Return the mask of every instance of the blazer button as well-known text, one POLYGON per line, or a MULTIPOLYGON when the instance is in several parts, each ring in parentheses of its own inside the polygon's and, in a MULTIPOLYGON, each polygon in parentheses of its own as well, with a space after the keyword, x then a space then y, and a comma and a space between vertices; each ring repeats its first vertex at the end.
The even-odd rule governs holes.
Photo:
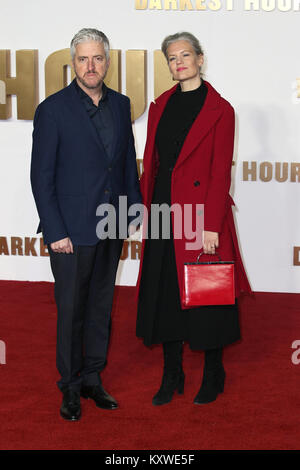
POLYGON ((106 193, 104 194, 109 194, 110 191, 106 189, 104 192, 106 193))
POLYGON ((195 187, 197 187, 201 184, 200 183, 199 181, 195 181, 194 184, 195 187))
POLYGON ((112 171, 112 167, 108 167, 108 170, 109 172, 112 171))

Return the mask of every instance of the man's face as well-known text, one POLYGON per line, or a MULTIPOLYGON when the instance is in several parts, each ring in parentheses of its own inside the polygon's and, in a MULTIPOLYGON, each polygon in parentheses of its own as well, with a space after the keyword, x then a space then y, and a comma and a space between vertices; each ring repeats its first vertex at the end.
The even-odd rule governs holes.
POLYGON ((79 82, 87 89, 95 89, 99 87, 103 81, 106 75, 109 66, 109 62, 106 58, 105 52, 103 44, 95 41, 91 41, 78 44, 76 48, 75 56, 73 62, 74 71, 79 82))

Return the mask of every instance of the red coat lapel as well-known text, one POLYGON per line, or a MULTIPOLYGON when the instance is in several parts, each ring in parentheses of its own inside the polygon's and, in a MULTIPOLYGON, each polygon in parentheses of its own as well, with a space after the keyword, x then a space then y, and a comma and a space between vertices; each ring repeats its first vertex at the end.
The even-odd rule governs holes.
POLYGON ((186 138, 176 163, 175 168, 178 168, 195 148, 196 148, 214 125, 221 115, 222 109, 220 105, 221 98, 219 93, 207 82, 205 81, 208 91, 206 99, 202 109, 198 115, 191 128, 186 138))
MULTIPOLYGON (((220 95, 209 83, 205 81, 208 91, 206 99, 202 109, 193 124, 186 138, 176 163, 175 169, 182 164, 189 155, 199 144, 219 118, 221 114, 222 110, 220 105, 221 99, 220 95)), ((158 97, 155 103, 151 103, 149 113, 147 135, 147 141, 144 156, 144 167, 148 169, 150 175, 156 166, 153 161, 155 145, 155 139, 157 127, 170 96, 175 92, 178 85, 176 84, 175 86, 168 90, 158 97)))

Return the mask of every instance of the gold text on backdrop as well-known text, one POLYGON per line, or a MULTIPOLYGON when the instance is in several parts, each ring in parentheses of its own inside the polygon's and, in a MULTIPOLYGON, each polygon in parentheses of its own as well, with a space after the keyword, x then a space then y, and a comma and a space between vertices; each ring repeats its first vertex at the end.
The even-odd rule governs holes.
POLYGON ((141 252, 141 247, 142 245, 140 241, 124 241, 123 247, 120 259, 123 261, 127 259, 136 260, 140 260, 141 252))
POLYGON ((0 104, 5 104, 6 102, 6 89, 5 82, 4 82, 0 80, 0 104))
POLYGON ((10 50, 0 50, 0 79, 5 83, 6 89, 6 104, 0 104, 0 119, 9 119, 12 115, 11 95, 17 95, 17 113, 18 119, 31 120, 33 117, 35 109, 38 103, 38 50, 20 50, 16 51, 16 77, 11 77, 11 67, 10 50))
MULTIPOLYGON (((12 115, 11 95, 17 95, 17 119, 23 119, 32 120, 38 101, 38 65, 37 60, 38 50, 16 51, 16 77, 11 77, 10 68, 11 62, 9 50, 0 50, 0 80, 4 82, 6 89, 6 104, 0 104, 0 119, 9 119, 12 115)), ((132 108, 132 121, 137 120, 145 111, 147 104, 147 50, 127 50, 126 55, 126 94, 130 97, 132 108)), ((45 63, 45 93, 46 97, 58 91, 67 85, 70 80, 74 78, 69 49, 62 49, 49 55, 45 63)), ((154 51, 154 94, 155 98, 174 84, 170 76, 167 63, 161 51, 154 51)), ((117 91, 122 92, 121 75, 121 50, 111 50, 111 65, 105 81, 108 86, 117 91)))
POLYGON ((192 10, 203 11, 207 10, 217 11, 224 7, 227 10, 233 10, 233 0, 135 0, 135 9, 140 10, 167 10, 194 11, 192 10))
POLYGON ((300 266, 300 247, 294 247, 294 248, 293 265, 296 266, 300 266))
MULTIPOLYGON (((19 256, 48 257, 49 255, 47 247, 43 242, 43 238, 27 237, 22 237, 16 236, 10 237, 0 236, 0 255, 7 256, 19 256)), ((139 260, 141 253, 141 242, 136 240, 126 240, 123 245, 123 248, 121 256, 121 260, 131 259, 132 260, 139 260)))
POLYGON ((4 255, 9 256, 9 255, 18 256, 49 256, 47 248, 44 244, 42 238, 38 238, 26 237, 24 239, 21 237, 9 237, 11 238, 0 236, 0 255, 4 255), (38 239, 38 247, 35 245, 38 239))
POLYGON ((258 162, 254 161, 250 162, 244 161, 243 164, 243 181, 257 181, 258 179, 263 182, 277 181, 278 182, 284 182, 288 181, 293 182, 300 182, 300 163, 292 162, 258 162))
POLYGON ((164 0, 134 0, 135 10, 159 10, 172 11, 176 10, 183 11, 218 11, 222 9, 229 11, 232 11, 236 5, 240 8, 241 7, 246 11, 264 11, 268 12, 277 11, 283 12, 292 11, 300 11, 300 0, 244 0, 242 3, 241 0, 164 0))
POLYGON ((257 11, 261 10, 264 11, 269 12, 277 10, 283 12, 292 11, 290 10, 299 11, 300 9, 300 0, 244 0, 244 9, 247 11, 252 11, 250 10, 257 11))
POLYGON ((300 78, 298 78, 296 79, 297 83, 297 98, 300 98, 300 78))

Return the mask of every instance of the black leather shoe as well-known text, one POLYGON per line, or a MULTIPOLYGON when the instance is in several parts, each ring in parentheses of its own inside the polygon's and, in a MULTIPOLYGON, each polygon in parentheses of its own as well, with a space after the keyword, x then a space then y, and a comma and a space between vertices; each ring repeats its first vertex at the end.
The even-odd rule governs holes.
POLYGON ((63 399, 62 404, 60 410, 60 415, 66 420, 72 421, 76 421, 80 419, 81 415, 80 397, 80 393, 72 390, 66 390, 63 394, 63 399))
POLYGON ((102 386, 103 385, 97 385, 93 386, 83 386, 81 390, 81 396, 86 399, 90 398, 94 400, 97 407, 105 409, 109 409, 111 410, 116 409, 118 408, 118 404, 116 400, 106 392, 102 386))

